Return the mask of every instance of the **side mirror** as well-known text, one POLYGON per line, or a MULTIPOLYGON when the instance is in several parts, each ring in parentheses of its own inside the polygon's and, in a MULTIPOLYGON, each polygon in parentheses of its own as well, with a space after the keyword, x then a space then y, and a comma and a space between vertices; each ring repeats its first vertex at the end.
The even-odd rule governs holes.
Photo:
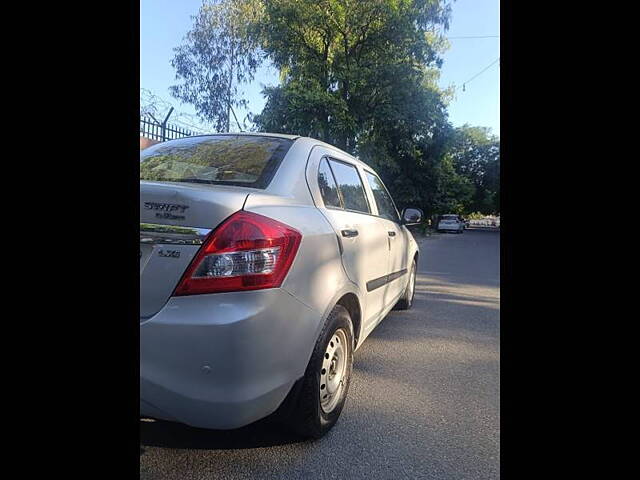
POLYGON ((418 224, 422 222, 423 214, 422 210, 415 208, 405 208, 402 213, 402 225, 413 225, 418 224))

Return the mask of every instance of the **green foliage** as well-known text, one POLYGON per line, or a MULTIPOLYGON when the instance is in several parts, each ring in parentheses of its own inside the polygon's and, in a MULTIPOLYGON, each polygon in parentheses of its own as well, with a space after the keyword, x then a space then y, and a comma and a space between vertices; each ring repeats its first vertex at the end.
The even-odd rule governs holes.
POLYGON ((443 160, 451 131, 445 106, 451 92, 442 92, 437 86, 440 55, 446 45, 440 32, 447 28, 450 11, 448 4, 441 1, 377 0, 369 1, 316 1, 275 0, 266 2, 264 28, 260 31, 262 47, 282 73, 281 85, 263 90, 268 102, 263 111, 254 118, 259 130, 291 133, 319 138, 358 156, 377 170, 400 207, 413 205, 432 212, 442 209, 461 209, 472 187, 443 160))
POLYGON ((174 65, 185 84, 174 93, 194 106, 203 117, 224 122, 224 100, 243 104, 234 86, 229 92, 229 58, 244 58, 232 71, 237 84, 251 79, 259 62, 265 59, 280 70, 280 85, 263 88, 266 104, 263 110, 252 118, 257 130, 301 135, 321 139, 357 156, 377 170, 400 208, 414 206, 422 208, 426 216, 448 213, 464 214, 476 210, 491 213, 499 210, 499 140, 480 127, 453 128, 448 120, 447 107, 453 91, 438 88, 438 78, 442 60, 440 56, 448 45, 443 35, 449 24, 450 2, 445 0, 222 0, 202 7, 185 45, 179 48, 174 65))
POLYGON ((485 214, 481 212, 473 212, 466 215, 467 219, 472 220, 480 220, 486 217, 486 214, 485 214))
MULTIPOLYGON (((406 123, 411 121, 406 115, 407 108, 419 109, 412 101, 422 82, 433 80, 434 70, 442 62, 438 55, 443 46, 442 37, 433 33, 436 28, 448 26, 449 8, 438 0, 371 0, 367 1, 323 0, 313 1, 274 0, 266 2, 261 27, 256 29, 264 52, 283 73, 281 85, 263 90, 268 102, 265 108, 254 120, 260 130, 280 131, 317 137, 352 153, 359 153, 359 147, 368 142, 380 145, 378 125, 398 121, 406 123)), ((415 112, 428 121, 428 111, 415 112)), ((421 124, 413 122, 411 128, 419 132, 421 124)))
POLYGON ((451 155, 455 163, 457 172, 470 180, 475 187, 475 191, 466 208, 467 211, 479 211, 488 214, 497 214, 500 210, 500 142, 498 138, 491 134, 489 129, 484 127, 472 127, 468 125, 456 129, 452 136, 451 145, 451 155))
POLYGON ((199 117, 205 121, 212 123, 218 131, 229 131, 233 107, 244 107, 248 104, 237 87, 252 80, 262 59, 256 42, 248 28, 260 18, 263 2, 255 0, 226 0, 204 2, 197 15, 193 17, 194 25, 187 34, 183 44, 175 49, 175 55, 171 63, 176 71, 177 84, 170 87, 171 94, 180 100, 193 105, 199 117))

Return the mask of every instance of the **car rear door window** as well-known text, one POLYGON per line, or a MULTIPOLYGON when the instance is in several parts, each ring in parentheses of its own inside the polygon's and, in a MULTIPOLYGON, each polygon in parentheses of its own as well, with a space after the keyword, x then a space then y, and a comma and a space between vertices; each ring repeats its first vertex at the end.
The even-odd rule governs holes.
POLYGON ((333 175, 326 159, 322 159, 318 173, 318 183, 324 203, 326 207, 334 207, 341 208, 341 204, 339 198, 337 186, 333 175))
POLYGON ((366 171, 366 174, 369 185, 373 193, 378 210, 379 216, 395 222, 399 222, 399 215, 391 197, 381 180, 373 173, 366 171))
POLYGON ((359 174, 355 166, 335 160, 328 160, 334 175, 343 201, 344 208, 348 210, 366 213, 370 213, 369 206, 366 197, 363 184, 359 174))

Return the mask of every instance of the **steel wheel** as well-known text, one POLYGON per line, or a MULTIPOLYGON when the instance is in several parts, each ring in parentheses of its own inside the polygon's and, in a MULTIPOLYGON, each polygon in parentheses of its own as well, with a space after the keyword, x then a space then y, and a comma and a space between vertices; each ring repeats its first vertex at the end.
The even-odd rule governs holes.
POLYGON ((338 303, 332 310, 325 321, 317 340, 303 378, 295 384, 282 406, 285 424, 300 435, 309 438, 319 438, 326 434, 337 422, 344 407, 351 379, 354 343, 354 330, 349 311, 338 303))
POLYGON ((344 330, 340 327, 332 336, 326 348, 321 366, 320 377, 320 403, 322 410, 326 413, 332 412, 339 403, 346 382, 348 354, 347 345, 347 336, 344 330))

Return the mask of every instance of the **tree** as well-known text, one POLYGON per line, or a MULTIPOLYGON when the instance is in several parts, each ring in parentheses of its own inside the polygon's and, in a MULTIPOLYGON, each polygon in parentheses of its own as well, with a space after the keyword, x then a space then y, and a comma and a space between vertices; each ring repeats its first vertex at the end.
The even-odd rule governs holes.
POLYGON ((451 141, 451 155, 455 164, 456 171, 471 181, 475 187, 475 192, 471 201, 466 208, 467 212, 482 212, 486 214, 495 214, 500 212, 500 142, 498 138, 490 133, 490 129, 483 127, 473 127, 465 125, 454 131, 451 141))
POLYGON ((449 25, 450 3, 446 0, 225 0, 202 7, 185 45, 179 48, 174 64, 184 85, 174 93, 194 105, 202 115, 229 123, 225 105, 245 105, 236 85, 252 79, 258 64, 266 59, 280 71, 280 85, 264 88, 265 108, 253 118, 256 130, 302 135, 321 139, 357 156, 377 170, 400 207, 419 206, 428 215, 499 209, 499 142, 482 130, 454 129, 448 121, 447 104, 452 92, 438 88, 437 82, 442 61, 440 56, 447 46, 443 34, 449 25), (243 56, 243 63, 233 63, 239 56, 243 56))
POLYGON ((435 31, 448 28, 449 6, 438 0, 323 0, 311 1, 289 0, 272 0, 265 3, 264 15, 256 32, 263 50, 282 74, 281 85, 263 91, 267 99, 267 106, 255 119, 259 129, 282 131, 318 137, 351 153, 357 153, 360 137, 372 131, 382 115, 404 116, 406 109, 411 107, 411 95, 433 69, 441 64, 439 55, 444 45, 442 37, 435 31))
MULTIPOLYGON (((220 0, 204 2, 197 15, 193 17, 194 23, 193 27, 186 36, 184 44, 176 48, 172 64, 176 71, 176 79, 181 82, 170 87, 171 94, 181 101, 192 104, 200 118, 213 124, 217 130, 231 131, 231 116, 235 116, 234 107, 244 107, 248 103, 237 87, 252 80, 261 61, 260 52, 254 38, 247 30, 248 26, 254 23, 262 10, 262 2, 254 0, 220 0)), ((239 119, 234 118, 240 129, 239 119)))
POLYGON ((316 2, 284 0, 266 2, 263 27, 258 29, 261 47, 282 73, 280 86, 265 88, 266 106, 254 119, 259 130, 299 134, 324 140, 356 155, 376 169, 400 206, 416 205, 429 212, 442 202, 436 192, 448 171, 440 167, 450 131, 446 109, 448 94, 437 87, 438 69, 441 64, 440 54, 447 45, 440 34, 447 28, 450 11, 447 3, 439 1, 376 0, 366 2, 322 0, 316 2))

